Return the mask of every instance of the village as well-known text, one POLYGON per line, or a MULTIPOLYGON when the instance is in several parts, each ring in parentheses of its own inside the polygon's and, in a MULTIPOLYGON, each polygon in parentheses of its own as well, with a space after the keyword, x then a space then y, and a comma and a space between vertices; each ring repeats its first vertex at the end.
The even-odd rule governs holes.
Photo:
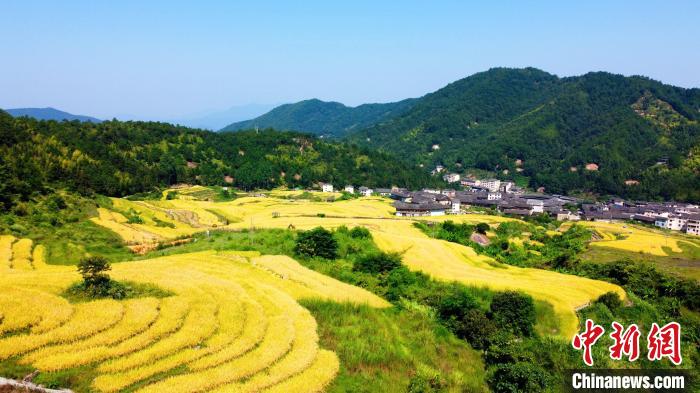
MULTIPOLYGON (((377 195, 393 199, 396 216, 412 217, 468 214, 476 210, 491 210, 508 216, 523 217, 545 214, 559 221, 601 221, 605 222, 632 221, 693 235, 700 236, 700 206, 688 203, 631 201, 615 198, 605 202, 590 203, 582 199, 568 196, 547 194, 543 192, 529 193, 512 182, 493 178, 485 179, 460 179, 460 174, 450 173, 444 175, 443 179, 449 183, 459 183, 463 190, 449 189, 425 189, 414 191, 396 187, 388 188, 371 188, 363 186, 357 188, 348 184, 340 191, 363 196, 377 195)), ((323 192, 337 191, 330 183, 320 183, 323 192)))

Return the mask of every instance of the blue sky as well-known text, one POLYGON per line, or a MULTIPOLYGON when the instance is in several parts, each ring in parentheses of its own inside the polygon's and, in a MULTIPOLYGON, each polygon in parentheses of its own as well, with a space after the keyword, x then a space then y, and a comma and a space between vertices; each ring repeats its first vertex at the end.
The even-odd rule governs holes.
POLYGON ((70 112, 108 118, 126 114, 150 119, 175 118, 252 103, 285 103, 313 97, 355 105, 367 102, 384 102, 423 95, 457 79, 497 66, 534 66, 561 76, 578 75, 589 71, 602 70, 628 75, 640 74, 683 87, 700 87, 700 1, 489 1, 477 2, 457 1, 247 1, 11 1, 3 2, 0 12, 0 108, 53 106, 70 112))

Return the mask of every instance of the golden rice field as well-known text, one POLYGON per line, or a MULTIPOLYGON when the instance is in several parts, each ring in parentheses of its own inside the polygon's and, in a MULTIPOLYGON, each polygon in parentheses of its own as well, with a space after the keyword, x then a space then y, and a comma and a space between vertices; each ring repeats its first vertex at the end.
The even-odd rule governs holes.
MULTIPOLYGON (((340 366, 335 353, 319 348, 316 321, 296 300, 315 298, 385 307, 390 304, 368 292, 307 269, 286 256, 262 256, 252 252, 225 252, 207 251, 115 264, 110 274, 114 279, 155 284, 175 295, 159 299, 147 297, 122 301, 101 300, 72 304, 59 295, 69 286, 80 279, 74 267, 36 264, 32 270, 6 268, 0 281, 0 360, 11 358, 42 371, 59 371, 89 364, 97 364, 92 387, 95 391, 114 392, 126 389, 142 392, 259 392, 320 391, 333 380, 340 366)), ((6 252, 8 240, 2 236, 0 244, 6 252)))
MULTIPOLYGON (((668 234, 659 230, 623 223, 612 223, 592 221, 578 223, 594 230, 600 239, 590 243, 595 247, 607 247, 634 252, 641 252, 657 256, 671 256, 675 253, 681 253, 683 252, 678 243, 684 241, 689 244, 688 240, 677 234, 668 234)), ((569 224, 563 224, 561 230, 568 228, 569 224)))
MULTIPOLYGON (((216 202, 188 200, 179 200, 171 206, 181 209, 188 209, 194 213, 214 209, 232 220, 224 228, 235 230, 249 228, 285 228, 308 229, 318 226, 333 228, 343 225, 350 226, 360 225, 370 229, 379 247, 386 251, 396 251, 404 253, 404 262, 409 268, 422 271, 437 279, 448 281, 456 281, 475 286, 483 286, 497 290, 518 290, 528 293, 536 299, 551 302, 559 321, 559 330, 553 333, 568 339, 578 331, 578 325, 575 310, 609 291, 617 292, 624 298, 625 294, 622 288, 608 283, 537 269, 527 269, 499 264, 489 257, 477 255, 471 248, 430 238, 413 226, 414 219, 393 216, 394 210, 387 199, 372 197, 333 202, 315 202, 267 197, 242 197, 230 202, 216 202)), ((476 214, 455 216, 425 217, 420 219, 436 221, 450 220, 471 223, 486 222, 494 226, 511 219, 502 217, 476 214)), ((150 201, 141 203, 142 207, 156 209, 164 201, 150 201)), ((133 230, 151 231, 153 226, 145 225, 137 227, 131 225, 133 230)), ((128 231, 123 231, 122 237, 127 241, 134 238, 128 231)), ((263 267, 272 265, 259 261, 263 267)), ((188 231, 198 231, 191 227, 188 231)))

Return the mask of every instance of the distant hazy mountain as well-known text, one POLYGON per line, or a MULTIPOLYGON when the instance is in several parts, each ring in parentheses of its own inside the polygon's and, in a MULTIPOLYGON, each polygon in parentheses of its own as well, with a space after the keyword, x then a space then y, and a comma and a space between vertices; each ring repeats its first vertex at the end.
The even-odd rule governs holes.
POLYGON ((349 107, 337 102, 326 102, 316 99, 312 99, 290 104, 282 105, 263 115, 253 119, 234 123, 225 127, 220 131, 232 131, 256 128, 254 127, 309 132, 319 135, 341 137, 350 132, 363 129, 399 115, 411 108, 415 101, 414 99, 408 99, 398 102, 382 104, 366 104, 355 107, 349 107))
POLYGON ((257 117, 267 112, 276 106, 275 104, 248 104, 246 105, 234 106, 224 111, 212 112, 199 115, 176 119, 168 120, 170 122, 190 127, 212 130, 218 130, 232 123, 257 117))
POLYGON ((54 120, 58 121, 67 120, 71 121, 74 120, 78 120, 84 122, 100 123, 102 120, 93 117, 80 115, 76 115, 49 107, 45 108, 24 108, 8 109, 5 111, 14 117, 21 117, 25 116, 34 118, 40 120, 54 120))

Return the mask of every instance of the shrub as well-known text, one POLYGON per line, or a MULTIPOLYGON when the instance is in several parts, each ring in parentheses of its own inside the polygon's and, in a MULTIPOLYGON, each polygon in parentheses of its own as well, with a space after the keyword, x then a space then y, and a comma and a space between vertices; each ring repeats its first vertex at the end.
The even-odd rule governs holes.
POLYGON ((298 255, 306 257, 320 257, 328 259, 335 259, 337 256, 338 245, 331 232, 321 227, 317 227, 311 230, 299 233, 297 237, 296 243, 293 251, 298 255))
POLYGON ((618 294, 614 292, 607 292, 599 297, 595 302, 597 303, 604 304, 611 312, 622 306, 622 302, 618 294))
POLYGON ((361 239, 368 239, 372 238, 372 236, 368 229, 364 227, 357 226, 352 228, 349 232, 349 233, 352 238, 361 239))
POLYGON ((90 256, 80 260, 77 267, 85 283, 89 285, 93 283, 102 282, 106 277, 108 281, 109 279, 108 275, 104 272, 111 270, 111 267, 106 258, 98 256, 90 256))
POLYGON ((108 297, 116 299, 124 299, 127 295, 127 288, 122 284, 111 280, 106 272, 112 268, 109 263, 105 258, 97 256, 82 258, 78 264, 78 269, 84 281, 68 289, 73 296, 83 295, 92 298, 97 298, 108 297))
POLYGON ((454 285, 450 287, 449 293, 444 296, 439 302, 437 306, 438 316, 449 326, 453 329, 458 328, 457 325, 461 324, 469 310, 478 308, 477 303, 467 289, 459 285, 454 285))
POLYGON ((510 329, 514 334, 528 336, 532 335, 536 316, 533 298, 528 295, 513 291, 507 291, 496 294, 491 303, 490 307, 492 318, 496 325, 504 329, 510 329))
POLYGON ((532 363, 518 362, 516 363, 499 364, 488 379, 488 382, 493 391, 497 393, 518 393, 522 392, 526 393, 530 392, 537 393, 545 391, 548 385, 549 376, 546 370, 540 366, 532 363))
POLYGON ((407 391, 409 393, 423 393, 440 392, 445 391, 447 383, 441 375, 439 371, 423 366, 419 366, 415 375, 411 379, 407 391))
POLYGON ((482 234, 486 234, 486 232, 490 230, 490 228, 489 224, 485 223, 481 222, 483 223, 478 223, 475 228, 478 233, 482 234))
POLYGON ((355 261, 353 269, 356 271, 360 271, 368 273, 377 274, 389 272, 401 266, 402 263, 400 254, 395 253, 373 252, 375 253, 366 254, 361 256, 355 261))
POLYGON ((481 310, 475 309, 471 309, 464 315, 461 326, 461 331, 455 332, 458 336, 467 340, 474 349, 485 349, 489 346, 491 338, 497 331, 497 327, 481 310))

